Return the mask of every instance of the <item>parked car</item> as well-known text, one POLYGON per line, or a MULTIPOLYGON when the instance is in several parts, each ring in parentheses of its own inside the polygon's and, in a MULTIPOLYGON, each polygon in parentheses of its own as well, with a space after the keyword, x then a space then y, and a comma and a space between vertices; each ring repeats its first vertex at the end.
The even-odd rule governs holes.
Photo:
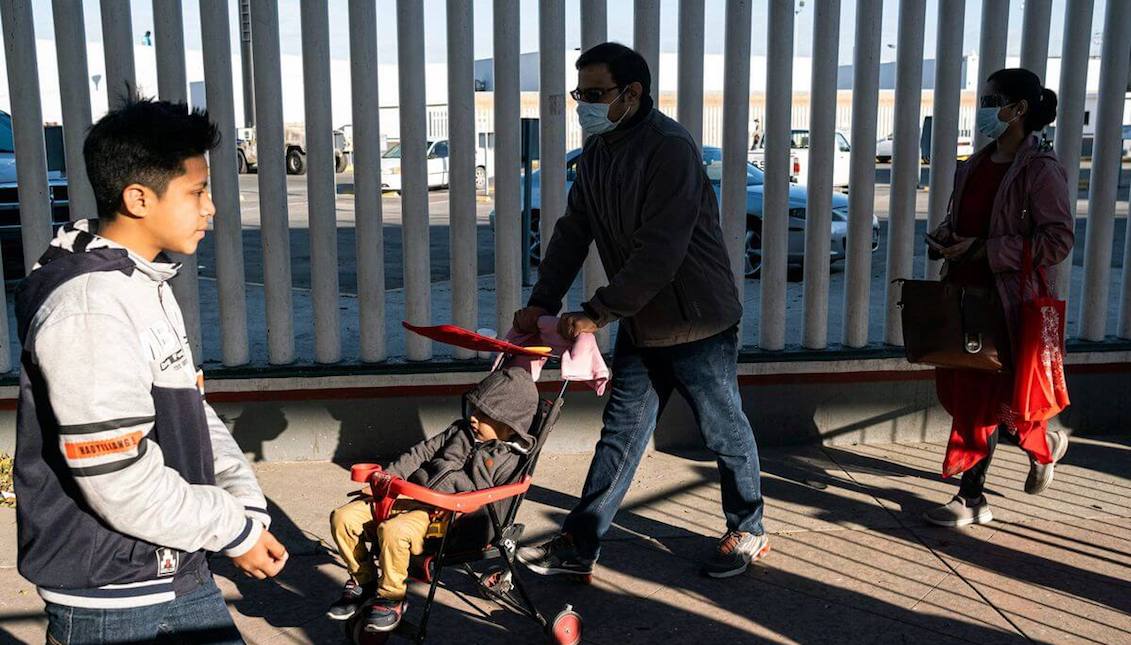
MULTIPOLYGON (((792 129, 791 134, 791 175, 799 185, 806 185, 808 180, 809 144, 809 131, 805 129, 792 129)), ((833 172, 833 186, 843 188, 848 186, 850 175, 850 159, 851 147, 845 134, 838 131, 835 135, 834 161, 833 172)), ((758 146, 748 152, 748 160, 759 168, 764 169, 764 137, 758 146)))
MULTIPOLYGON (((753 164, 747 163, 747 226, 744 274, 749 278, 760 277, 762 253, 762 200, 764 185, 764 173, 753 164)), ((789 193, 789 239, 788 262, 791 266, 800 266, 804 263, 807 189, 791 183, 789 193)), ((848 198, 837 191, 832 196, 831 244, 830 261, 844 260, 847 246, 848 212, 848 198)), ((535 265, 540 259, 540 172, 536 170, 532 174, 530 256, 535 265)), ((722 152, 720 148, 705 147, 703 153, 704 166, 717 198, 721 200, 722 152)), ((576 177, 576 165, 581 153, 579 148, 566 154, 566 187, 567 193, 576 177)), ((879 242, 879 221, 873 215, 872 228, 872 251, 877 250, 879 242)), ((490 225, 494 228, 495 214, 493 210, 490 214, 490 225)))
MULTIPOLYGON (((893 156, 893 150, 894 134, 889 134, 888 136, 877 141, 876 150, 876 161, 880 163, 890 163, 893 156)), ((970 157, 974 152, 973 141, 968 137, 964 137, 960 136, 957 141, 957 160, 964 160, 970 157)), ((922 159, 922 163, 929 163, 929 156, 924 155, 922 159)))
MULTIPOLYGON (((0 252, 3 256, 3 270, 5 280, 15 280, 24 277, 24 252, 22 240, 15 153, 11 117, 6 112, 0 111, 0 252)), ((53 229, 57 229, 69 220, 68 184, 64 173, 51 170, 48 174, 49 191, 53 229)), ((30 249, 31 253, 37 256, 46 249, 30 249)))
MULTIPOLYGON (((284 150, 287 175, 302 175, 306 173, 306 158, 307 154, 305 125, 284 125, 284 150)), ((239 173, 244 174, 252 171, 258 166, 256 128, 242 128, 237 131, 237 167, 239 173)), ((342 130, 334 130, 333 139, 336 173, 345 172, 349 164, 350 147, 342 130)))
MULTIPOLYGON (((448 139, 427 140, 427 165, 428 187, 433 188, 447 187, 450 182, 450 152, 448 139)), ((393 144, 382 156, 381 164, 382 191, 400 192, 402 186, 401 179, 401 143, 393 144)), ((486 165, 486 154, 484 150, 476 148, 476 190, 481 190, 485 187, 487 179, 486 165)))

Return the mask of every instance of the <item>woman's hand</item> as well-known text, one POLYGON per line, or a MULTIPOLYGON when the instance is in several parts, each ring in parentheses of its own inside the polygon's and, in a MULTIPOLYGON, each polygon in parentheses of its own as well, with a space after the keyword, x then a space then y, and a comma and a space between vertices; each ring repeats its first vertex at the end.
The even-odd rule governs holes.
POLYGON ((968 237, 952 236, 950 245, 940 249, 940 251, 945 258, 952 261, 957 260, 967 255, 973 247, 981 242, 980 238, 968 237))
POLYGON ((954 235, 950 228, 945 224, 941 224, 935 229, 928 234, 928 237, 938 242, 945 244, 950 243, 954 235))

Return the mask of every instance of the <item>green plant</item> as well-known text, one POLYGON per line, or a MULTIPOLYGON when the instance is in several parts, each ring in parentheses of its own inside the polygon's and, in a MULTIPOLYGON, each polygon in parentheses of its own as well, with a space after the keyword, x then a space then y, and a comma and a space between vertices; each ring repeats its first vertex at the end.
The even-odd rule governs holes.
POLYGON ((4 453, 0 453, 0 494, 0 506, 15 507, 15 499, 13 491, 13 480, 12 473, 13 461, 12 457, 4 453))

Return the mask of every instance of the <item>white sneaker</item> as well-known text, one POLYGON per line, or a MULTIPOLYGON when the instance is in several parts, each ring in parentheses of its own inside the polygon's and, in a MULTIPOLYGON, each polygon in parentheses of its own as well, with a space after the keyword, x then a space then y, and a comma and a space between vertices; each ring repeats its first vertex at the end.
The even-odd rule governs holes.
POLYGON ((985 524, 991 522, 993 518, 992 512, 984 495, 977 503, 971 505, 962 497, 956 495, 949 503, 927 511, 923 514, 923 518, 929 523, 939 526, 956 528, 974 524, 985 524))

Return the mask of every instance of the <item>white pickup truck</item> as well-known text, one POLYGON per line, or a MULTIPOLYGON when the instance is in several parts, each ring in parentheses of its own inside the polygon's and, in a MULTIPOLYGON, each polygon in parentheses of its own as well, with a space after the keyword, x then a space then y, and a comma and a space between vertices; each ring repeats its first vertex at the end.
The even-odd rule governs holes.
MULTIPOLYGON (((808 175, 809 147, 809 131, 805 129, 792 129, 791 134, 791 179, 800 185, 807 185, 808 175)), ((850 174, 850 155, 851 149, 846 135, 838 130, 835 134, 833 181, 833 187, 843 188, 848 186, 850 174)), ((760 169, 764 169, 764 136, 759 144, 748 152, 748 160, 760 169)))

